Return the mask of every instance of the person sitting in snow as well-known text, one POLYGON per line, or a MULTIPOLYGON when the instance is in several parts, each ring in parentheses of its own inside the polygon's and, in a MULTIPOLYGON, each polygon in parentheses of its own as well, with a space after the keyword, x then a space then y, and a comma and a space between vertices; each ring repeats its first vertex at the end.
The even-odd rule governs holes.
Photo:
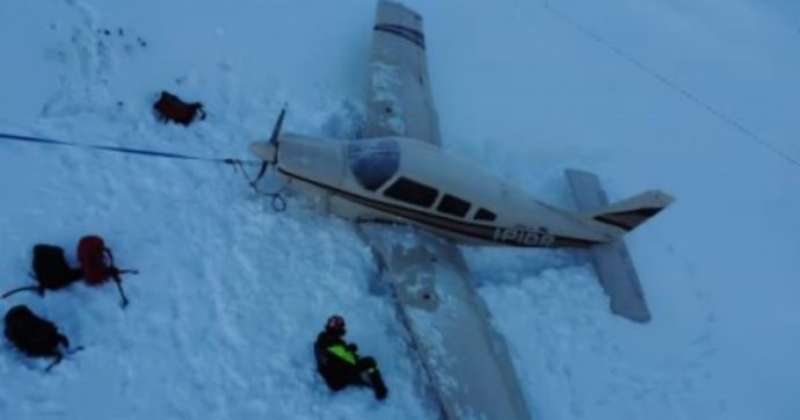
POLYGON ((386 397, 388 392, 376 363, 372 357, 360 357, 357 353, 357 346, 352 343, 348 344, 343 339, 346 332, 344 319, 338 315, 333 315, 327 320, 324 331, 319 334, 315 343, 314 347, 318 370, 331 390, 338 391, 349 385, 368 386, 372 388, 376 399, 382 400, 386 397))

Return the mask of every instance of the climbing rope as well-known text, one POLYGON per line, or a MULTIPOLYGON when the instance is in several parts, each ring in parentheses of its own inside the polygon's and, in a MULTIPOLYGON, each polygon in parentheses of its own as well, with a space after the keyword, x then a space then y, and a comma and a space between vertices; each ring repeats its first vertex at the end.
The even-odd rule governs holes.
POLYGON ((250 164, 261 164, 261 161, 249 160, 242 160, 226 158, 208 158, 168 152, 164 152, 130 148, 115 146, 84 144, 70 142, 40 137, 36 137, 5 133, 0 133, 0 138, 12 141, 26 142, 53 145, 92 149, 122 153, 129 154, 176 159, 202 161, 217 163, 234 164, 234 161, 250 164))
POLYGON ((258 194, 271 198, 273 211, 280 212, 286 210, 286 201, 283 195, 285 189, 283 187, 277 191, 271 193, 261 191, 256 184, 264 173, 254 179, 250 177, 245 169, 244 165, 263 165, 263 162, 256 160, 245 160, 233 158, 216 158, 202 157, 175 153, 114 146, 90 144, 83 144, 48 138, 21 135, 17 134, 0 132, 0 138, 9 141, 44 144, 97 150, 142 156, 207 162, 221 164, 231 165, 235 172, 241 172, 248 183, 258 194))
MULTIPOLYGON (((272 209, 276 212, 283 212, 286 208, 286 201, 283 195, 286 187, 282 187, 275 192, 263 192, 258 188, 257 183, 261 178, 265 172, 263 169, 255 178, 251 178, 244 167, 244 162, 239 160, 233 160, 232 164, 235 172, 241 171, 242 175, 248 183, 254 190, 256 193, 265 197, 270 197, 272 201, 271 200, 272 209)), ((263 164, 261 168, 266 168, 263 164)))

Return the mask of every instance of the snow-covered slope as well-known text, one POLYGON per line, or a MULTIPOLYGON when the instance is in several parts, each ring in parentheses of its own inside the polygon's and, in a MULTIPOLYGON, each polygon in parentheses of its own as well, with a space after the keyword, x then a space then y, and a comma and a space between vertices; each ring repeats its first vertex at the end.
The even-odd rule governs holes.
MULTIPOLYGON (((499 329, 506 337, 536 419, 793 419, 800 410, 794 391, 800 383, 800 315, 796 309, 800 200, 792 194, 800 184, 798 133, 800 10, 793 1, 713 0, 503 1, 424 2, 408 1, 426 17, 430 70, 446 149, 486 164, 489 170, 558 205, 571 206, 562 169, 574 166, 599 172, 612 200, 655 186, 671 192, 679 201, 627 239, 655 320, 639 326, 608 314, 607 301, 584 257, 569 252, 464 249, 499 329)), ((113 288, 91 289, 81 285, 45 297, 18 295, 0 303, 0 312, 23 302, 57 322, 73 341, 87 347, 46 375, 41 362, 26 360, 4 343, 0 348, 0 419, 279 418, 437 418, 390 298, 375 292, 373 258, 347 223, 321 214, 301 198, 290 198, 288 212, 276 214, 229 167, 0 142, 0 285, 4 289, 26 282, 32 244, 45 241, 73 249, 80 235, 97 232, 107 238, 121 264, 142 270, 125 281, 132 305, 120 312, 113 288), (336 311, 347 316, 351 339, 380 361, 391 393, 384 403, 357 389, 332 396, 314 373, 311 343, 325 318, 336 311)), ((281 103, 289 102, 288 130, 342 137, 353 136, 364 114, 362 101, 374 5, 373 1, 81 1, 7 0, 0 3, 0 132, 43 135, 81 143, 104 143, 220 157, 245 157, 248 142, 267 136, 281 103), (210 118, 187 129, 156 124, 149 107, 162 88, 205 103, 210 118)))

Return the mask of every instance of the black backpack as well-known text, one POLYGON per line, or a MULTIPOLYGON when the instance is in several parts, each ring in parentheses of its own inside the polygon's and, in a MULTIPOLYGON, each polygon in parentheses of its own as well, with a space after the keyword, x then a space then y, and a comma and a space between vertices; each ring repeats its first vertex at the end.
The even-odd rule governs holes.
POLYGON ((59 344, 69 349, 69 342, 66 336, 60 333, 53 323, 37 316, 26 306, 19 305, 10 309, 5 316, 5 335, 9 341, 23 353, 32 357, 54 357, 54 362, 45 369, 48 371, 62 360, 63 356, 59 348, 59 344))
POLYGON ((63 288, 71 284, 81 278, 82 274, 81 270, 70 268, 67 262, 62 248, 55 246, 43 244, 36 244, 33 249, 32 277, 36 280, 39 286, 27 286, 14 289, 3 294, 1 298, 5 298, 17 292, 27 290, 32 291, 36 291, 42 296, 45 290, 55 290, 63 288))
POLYGON ((32 267, 35 278, 42 289, 55 290, 68 286, 80 278, 82 274, 81 270, 70 268, 66 260, 63 248, 55 246, 42 244, 36 244, 33 249, 33 260, 32 267))

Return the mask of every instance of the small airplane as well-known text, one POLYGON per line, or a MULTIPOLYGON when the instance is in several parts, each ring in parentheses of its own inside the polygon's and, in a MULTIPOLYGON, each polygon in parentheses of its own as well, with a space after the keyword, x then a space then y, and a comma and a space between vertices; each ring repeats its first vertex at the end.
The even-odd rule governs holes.
POLYGON ((329 212, 364 225, 411 225, 434 235, 420 234, 420 243, 410 248, 375 228, 362 228, 363 238, 372 246, 399 299, 406 324, 412 332, 447 418, 461 418, 467 412, 497 419, 530 418, 503 343, 489 325, 490 314, 476 294, 457 244, 524 247, 569 247, 589 249, 601 284, 610 297, 612 311, 629 319, 645 323, 650 317, 639 282, 621 237, 661 211, 673 201, 669 194, 651 190, 609 206, 596 175, 570 169, 566 173, 581 212, 573 212, 542 203, 520 188, 513 186, 485 171, 482 167, 442 151, 437 115, 432 100, 425 53, 426 48, 421 15, 400 4, 381 0, 378 6, 371 54, 367 122, 362 138, 345 140, 320 138, 281 132, 286 109, 281 111, 269 141, 251 144, 251 151, 263 160, 262 173, 270 166, 285 183, 318 199, 329 212), (445 334, 445 344, 433 342, 429 335, 445 334))

